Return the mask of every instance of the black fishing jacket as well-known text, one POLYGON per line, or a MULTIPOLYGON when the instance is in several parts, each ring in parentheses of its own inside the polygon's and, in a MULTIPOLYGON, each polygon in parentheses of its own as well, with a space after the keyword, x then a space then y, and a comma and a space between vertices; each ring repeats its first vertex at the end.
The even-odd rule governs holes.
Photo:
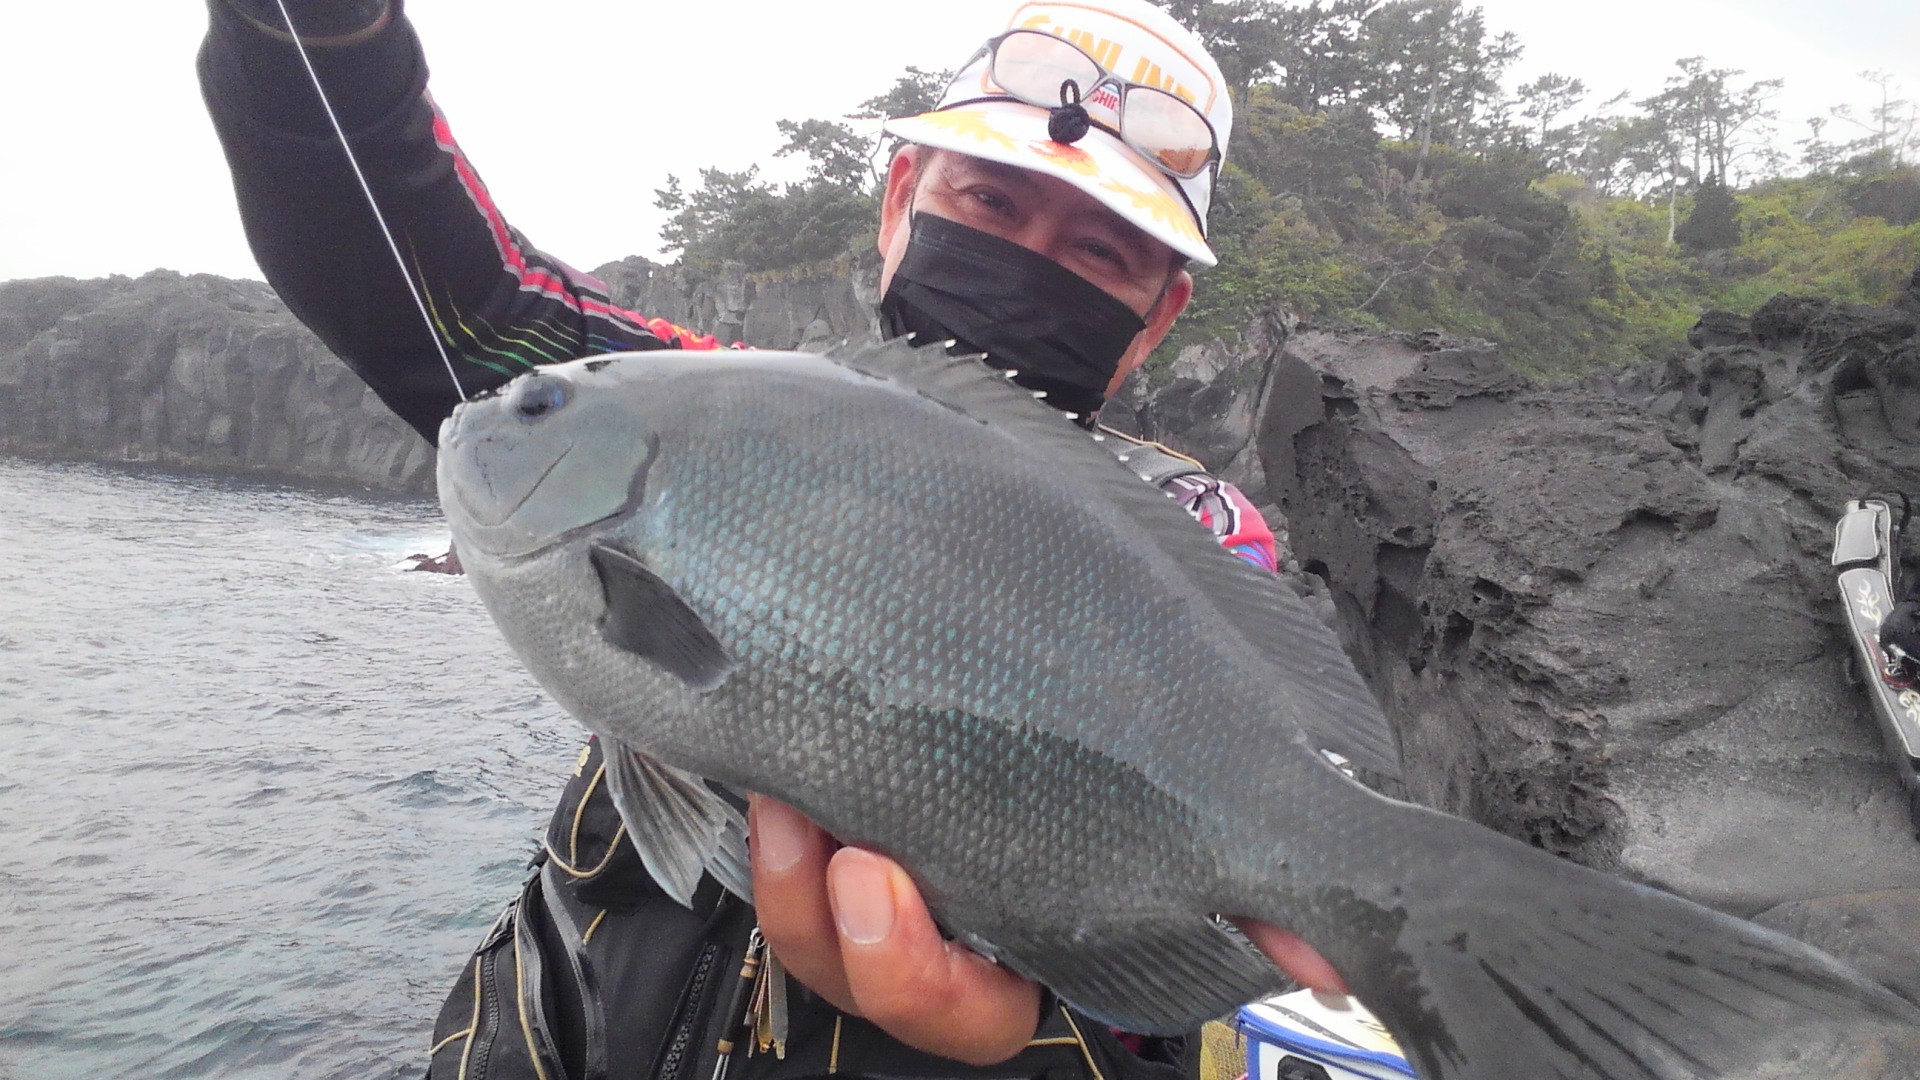
POLYGON ((910 1050, 859 1018, 846 1016, 796 983, 790 983, 790 1034, 782 1056, 759 1050, 726 1012, 753 940, 754 911, 705 878, 691 911, 661 893, 624 834, 607 790, 597 740, 581 754, 522 890, 506 907, 463 970, 435 1025, 429 1078, 578 1078, 711 1080, 722 1038, 736 1045, 725 1075, 730 1080, 773 1080, 828 1076, 1178 1080, 1197 1071, 1198 1041, 1140 1040, 1136 1052, 1109 1030, 1045 997, 1037 1033, 1026 1049, 998 1066, 973 1067, 910 1050))

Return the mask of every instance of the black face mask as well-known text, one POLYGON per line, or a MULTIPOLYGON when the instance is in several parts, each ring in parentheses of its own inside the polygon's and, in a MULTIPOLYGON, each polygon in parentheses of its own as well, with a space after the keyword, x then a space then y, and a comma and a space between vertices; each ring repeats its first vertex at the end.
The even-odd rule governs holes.
POLYGON ((912 215, 908 248, 878 309, 889 336, 913 334, 918 342, 957 341, 956 351, 985 353, 988 365, 1017 372, 1013 381, 1031 390, 1046 392, 1048 404, 1088 419, 1097 412, 1124 353, 1147 323, 1116 298, 1053 261, 1012 242, 930 214, 912 215))

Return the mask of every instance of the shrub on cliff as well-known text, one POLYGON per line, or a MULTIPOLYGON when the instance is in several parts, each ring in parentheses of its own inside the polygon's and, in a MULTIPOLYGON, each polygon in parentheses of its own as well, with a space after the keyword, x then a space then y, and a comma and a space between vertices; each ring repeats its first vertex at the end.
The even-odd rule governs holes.
POLYGON ((1741 237, 1738 205, 1733 195, 1717 173, 1710 173, 1708 177, 1694 192, 1693 205, 1685 219, 1675 230, 1675 240, 1692 253, 1727 250, 1737 245, 1741 237))

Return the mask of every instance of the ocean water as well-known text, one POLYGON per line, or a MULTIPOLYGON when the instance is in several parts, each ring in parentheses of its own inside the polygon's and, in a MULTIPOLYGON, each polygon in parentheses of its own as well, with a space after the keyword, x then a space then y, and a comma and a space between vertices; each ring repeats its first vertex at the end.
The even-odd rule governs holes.
POLYGON ((447 538, 431 503, 366 500, 241 482, 0 459, 0 1077, 409 1077, 423 1074, 433 1017, 466 956, 516 886, 583 736, 519 668, 463 579, 400 570, 406 554, 444 551, 447 538))

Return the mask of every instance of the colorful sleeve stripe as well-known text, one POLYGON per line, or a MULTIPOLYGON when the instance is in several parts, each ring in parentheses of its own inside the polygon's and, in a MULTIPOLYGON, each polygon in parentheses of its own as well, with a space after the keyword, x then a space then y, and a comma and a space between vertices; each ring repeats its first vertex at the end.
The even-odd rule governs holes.
POLYGON ((487 188, 455 140, 444 114, 428 99, 433 108, 435 139, 440 149, 451 157, 460 185, 485 219, 503 268, 514 277, 522 291, 532 292, 586 316, 606 320, 627 333, 649 335, 687 350, 712 350, 724 347, 713 335, 701 335, 661 318, 649 318, 604 300, 605 284, 554 259, 552 267, 532 263, 517 234, 510 229, 487 188))

